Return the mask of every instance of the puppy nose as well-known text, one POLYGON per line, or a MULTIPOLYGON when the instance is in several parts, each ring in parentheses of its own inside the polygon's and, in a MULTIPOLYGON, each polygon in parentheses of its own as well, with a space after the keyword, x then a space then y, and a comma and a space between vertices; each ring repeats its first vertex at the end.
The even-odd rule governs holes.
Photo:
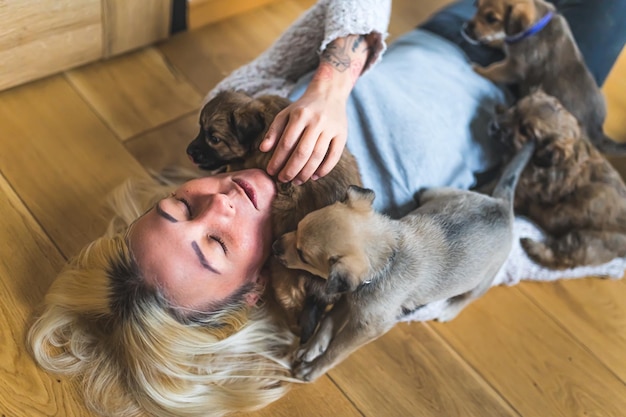
POLYGON ((488 123, 488 135, 493 138, 499 134, 501 129, 499 124, 497 120, 493 119, 488 123))
POLYGON ((199 154, 195 148, 193 142, 188 145, 186 149, 186 153, 188 157, 193 163, 197 164, 201 161, 198 160, 198 154, 199 154))
POLYGON ((284 253, 284 248, 281 242, 281 239, 278 239, 273 243, 272 248, 273 252, 276 257, 281 257, 284 253))

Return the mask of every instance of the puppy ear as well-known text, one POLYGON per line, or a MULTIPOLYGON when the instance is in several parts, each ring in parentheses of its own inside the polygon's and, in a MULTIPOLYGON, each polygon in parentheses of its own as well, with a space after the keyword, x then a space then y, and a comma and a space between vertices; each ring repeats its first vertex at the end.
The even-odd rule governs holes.
POLYGON ((532 164, 538 167, 542 168, 546 168, 560 165, 567 157, 567 155, 564 148, 560 146, 555 143, 556 139, 550 139, 550 143, 545 146, 538 148, 535 152, 532 158, 532 164))
POLYGON ((517 34, 529 27, 536 19, 536 10, 534 2, 528 1, 530 2, 517 3, 508 7, 507 11, 505 14, 504 24, 505 32, 508 36, 517 34))
POLYGON ((240 143, 248 145, 251 147, 256 146, 260 143, 260 138, 266 127, 263 104, 256 100, 252 99, 247 103, 233 111, 230 122, 231 126, 237 137, 240 143))
POLYGON ((346 266, 344 263, 339 260, 333 260, 332 258, 329 262, 331 263, 329 274, 325 287, 325 292, 328 294, 339 294, 353 291, 357 288, 359 283, 357 279, 346 266))
POLYGON ((360 210, 367 211, 371 210, 372 205, 375 198, 375 193, 372 189, 367 189, 354 185, 350 185, 346 193, 346 196, 343 202, 352 208, 360 210))
POLYGON ((355 291, 365 279, 369 271, 369 265, 368 260, 353 254, 338 258, 334 257, 329 260, 329 273, 325 289, 326 294, 338 294, 355 291))

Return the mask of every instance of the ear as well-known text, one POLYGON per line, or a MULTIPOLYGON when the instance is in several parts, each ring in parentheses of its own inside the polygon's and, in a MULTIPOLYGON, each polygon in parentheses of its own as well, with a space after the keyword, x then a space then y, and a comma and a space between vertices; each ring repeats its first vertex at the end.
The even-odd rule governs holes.
POLYGON ((545 168, 556 166, 560 164, 565 160, 566 156, 565 150, 561 147, 554 143, 554 140, 550 140, 550 143, 545 146, 538 148, 532 158, 532 164, 538 167, 545 168))
POLYGON ((247 293, 244 297, 245 301, 247 305, 252 306, 256 305, 264 291, 267 283, 269 280, 269 269, 265 266, 258 274, 256 278, 254 288, 247 293))
POLYGON ((339 294, 353 291, 358 287, 359 281, 340 260, 335 262, 331 261, 332 265, 331 265, 328 278, 326 283, 325 290, 326 294, 339 294))
POLYGON ((520 33, 531 25, 536 20, 536 11, 534 3, 535 2, 529 1, 521 3, 517 3, 508 7, 504 21, 505 33, 510 36, 520 33))
POLYGON ((351 292, 357 289, 362 282, 367 278, 370 266, 368 260, 358 255, 353 254, 340 257, 334 257, 329 260, 329 273, 325 289, 327 294, 338 294, 347 292, 351 292))
POLYGON ((371 210, 373 202, 375 198, 375 193, 372 189, 367 189, 354 185, 349 185, 344 202, 346 204, 350 207, 358 210, 367 211, 371 210))
POLYGON ((266 127, 263 104, 253 98, 247 103, 232 112, 230 123, 240 143, 248 145, 251 147, 256 146, 260 143, 260 138, 266 127))

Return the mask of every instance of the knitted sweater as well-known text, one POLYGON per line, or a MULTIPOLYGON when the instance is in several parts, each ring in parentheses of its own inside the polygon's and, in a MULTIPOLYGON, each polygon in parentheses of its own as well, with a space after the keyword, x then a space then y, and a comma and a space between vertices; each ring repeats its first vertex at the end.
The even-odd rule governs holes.
MULTIPOLYGON (((425 186, 450 186, 468 188, 473 185, 473 174, 487 169, 497 163, 497 152, 492 144, 486 141, 486 124, 495 103, 505 101, 507 96, 496 86, 475 74, 460 48, 437 35, 420 30, 415 30, 400 38, 386 51, 385 37, 390 13, 390 0, 322 0, 305 13, 265 52, 252 62, 236 70, 222 81, 207 95, 207 100, 223 89, 240 89, 252 95, 275 94, 297 99, 302 93, 319 62, 319 55, 333 39, 351 34, 370 35, 373 54, 348 101, 348 146, 359 162, 364 184, 376 191, 376 208, 397 218, 412 208, 412 194, 425 186)), ((531 261, 519 244, 519 237, 543 238, 542 232, 528 220, 517 216, 515 223, 515 237, 510 255, 494 280, 493 285, 513 285, 522 280, 550 281, 558 279, 591 276, 623 277, 626 267, 626 258, 618 258, 604 265, 559 271, 548 270, 531 261)), ((405 320, 434 320, 445 305, 443 300, 418 310, 405 320)))
POLYGON ((287 96, 301 77, 317 68, 320 54, 332 40, 352 34, 368 35, 368 42, 372 52, 369 60, 365 65, 363 73, 367 72, 380 58, 386 47, 384 40, 390 17, 391 0, 321 0, 296 20, 270 48, 253 61, 236 70, 220 82, 207 96, 207 101, 221 91, 234 89, 241 90, 253 96, 268 94, 287 96))

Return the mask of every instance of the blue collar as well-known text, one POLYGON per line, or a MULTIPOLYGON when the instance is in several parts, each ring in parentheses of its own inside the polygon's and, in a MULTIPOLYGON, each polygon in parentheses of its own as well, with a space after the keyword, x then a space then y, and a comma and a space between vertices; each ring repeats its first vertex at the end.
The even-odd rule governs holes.
POLYGON ((510 44, 518 42, 537 33, 543 29, 550 22, 554 15, 554 12, 550 11, 543 17, 533 25, 521 32, 517 34, 505 37, 505 43, 510 44))

